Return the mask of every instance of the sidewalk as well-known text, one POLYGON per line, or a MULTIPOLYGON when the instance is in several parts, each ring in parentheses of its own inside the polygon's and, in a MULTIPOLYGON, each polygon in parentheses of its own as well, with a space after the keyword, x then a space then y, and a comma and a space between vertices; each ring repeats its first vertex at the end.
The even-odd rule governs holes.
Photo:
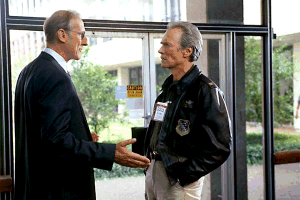
MULTIPOLYGON (((276 200, 300 200, 300 163, 293 163, 295 164, 275 165, 275 177, 276 195, 275 193, 276 200)), ((248 172, 248 194, 249 200, 263 200, 263 166, 252 166, 248 172)))
POLYGON ((96 182, 96 190, 97 200, 145 200, 144 193, 145 189, 144 176, 143 176, 138 177, 120 178, 97 181, 96 182))
MULTIPOLYGON (((139 177, 119 178, 106 180, 96 181, 97 200, 144 200, 144 190, 145 185, 144 180, 144 175, 139 177)), ((300 162, 295 164, 279 165, 275 167, 276 195, 276 200, 300 200, 300 162)), ((248 194, 249 200, 263 200, 263 166, 252 166, 248 168, 248 194)), ((203 196, 202 200, 210 200, 209 181, 209 177, 206 178, 202 196, 203 196)))

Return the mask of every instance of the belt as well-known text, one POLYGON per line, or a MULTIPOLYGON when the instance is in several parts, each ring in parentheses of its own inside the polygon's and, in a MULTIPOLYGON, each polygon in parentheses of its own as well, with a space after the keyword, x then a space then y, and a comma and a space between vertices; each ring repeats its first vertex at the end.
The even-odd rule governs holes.
POLYGON ((159 156, 158 152, 154 151, 152 152, 150 152, 150 158, 157 161, 162 161, 162 159, 160 155, 159 156))

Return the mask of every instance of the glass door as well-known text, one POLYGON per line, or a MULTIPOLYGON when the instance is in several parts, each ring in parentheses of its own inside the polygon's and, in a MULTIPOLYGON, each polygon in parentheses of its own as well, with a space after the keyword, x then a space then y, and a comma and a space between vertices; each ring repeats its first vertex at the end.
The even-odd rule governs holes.
MULTIPOLYGON (((98 118, 109 118, 100 127, 103 141, 117 142, 118 140, 131 138, 131 127, 141 127, 145 126, 145 116, 149 110, 148 101, 150 98, 147 89, 149 86, 149 71, 148 40, 148 34, 141 33, 109 32, 88 32, 87 36, 89 40, 89 46, 86 50, 81 62, 75 61, 71 64, 73 68, 73 73, 77 73, 78 69, 85 71, 92 66, 91 77, 95 78, 94 82, 82 83, 81 79, 73 78, 74 85, 80 88, 83 83, 90 88, 95 88, 97 92, 99 87, 110 88, 108 92, 103 91, 96 100, 105 104, 103 109, 110 109, 109 112, 102 112, 98 118), (82 67, 77 64, 87 65, 82 67)), ((86 98, 88 103, 92 101, 85 96, 80 99, 83 105, 86 98)), ((79 88, 78 94, 82 91, 79 88)), ((90 115, 86 113, 88 119, 90 115)), ((89 110, 94 111, 94 109, 89 110)))
MULTIPOLYGON (((72 64, 74 74, 91 76, 86 80, 95 80, 92 82, 86 81, 82 83, 82 78, 72 75, 72 78, 79 95, 84 108, 95 100, 90 99, 96 97, 96 101, 101 103, 96 104, 94 109, 85 110, 88 121, 91 125, 91 130, 94 131, 93 126, 95 123, 90 116, 97 109, 102 112, 96 119, 101 123, 101 129, 97 132, 100 137, 100 142, 115 143, 132 138, 132 127, 146 127, 148 116, 150 112, 149 65, 149 41, 147 33, 106 32, 88 32, 87 36, 90 42, 89 46, 86 50, 86 57, 83 57, 83 67, 77 65, 82 62, 75 61, 72 64), (83 85, 89 89, 94 88, 94 92, 103 91, 98 95, 91 95, 89 99, 80 87, 83 85), (91 73, 87 72, 91 69, 91 73)), ((97 199, 124 199, 126 196, 129 199, 144 199, 144 178, 143 169, 133 169, 114 164, 112 171, 108 171, 95 169, 96 187, 96 191, 97 199)))

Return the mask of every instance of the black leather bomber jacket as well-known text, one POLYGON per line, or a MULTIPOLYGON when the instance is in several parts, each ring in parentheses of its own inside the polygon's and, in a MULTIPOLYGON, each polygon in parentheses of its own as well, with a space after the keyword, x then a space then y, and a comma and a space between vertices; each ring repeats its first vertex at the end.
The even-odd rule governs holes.
MULTIPOLYGON (((161 156, 163 163, 171 185, 175 184, 179 181, 182 186, 192 183, 222 165, 229 156, 231 147, 231 138, 230 121, 223 94, 217 86, 208 78, 202 74, 198 67, 195 64, 178 82, 175 89, 166 93, 173 80, 172 74, 166 79, 162 87, 162 93, 157 97, 156 102, 165 102, 164 99, 170 99, 168 105, 162 125, 160 130, 158 142, 158 152, 161 156), (188 134, 181 136, 178 130, 187 131, 188 134), (180 129, 180 123, 186 128, 180 129)), ((151 120, 146 134, 144 151, 146 156, 150 159, 150 150, 149 145, 155 121, 151 120)))

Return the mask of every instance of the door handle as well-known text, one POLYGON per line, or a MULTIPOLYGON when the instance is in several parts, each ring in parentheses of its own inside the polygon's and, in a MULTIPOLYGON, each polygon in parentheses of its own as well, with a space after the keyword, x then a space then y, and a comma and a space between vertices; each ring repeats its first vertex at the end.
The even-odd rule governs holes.
POLYGON ((146 119, 147 119, 147 120, 151 118, 151 115, 149 113, 148 115, 141 117, 146 119))

